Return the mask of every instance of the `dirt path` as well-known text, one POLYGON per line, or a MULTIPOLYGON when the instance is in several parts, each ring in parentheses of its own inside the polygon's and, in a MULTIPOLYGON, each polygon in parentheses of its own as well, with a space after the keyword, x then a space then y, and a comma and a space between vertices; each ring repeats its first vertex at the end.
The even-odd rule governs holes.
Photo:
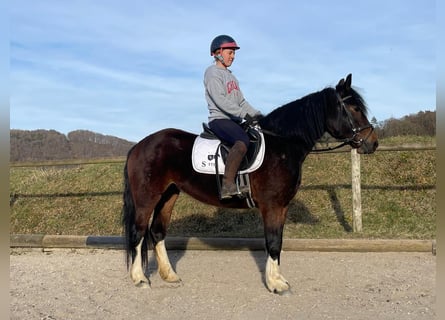
POLYGON ((281 270, 292 286, 292 295, 280 296, 268 292, 263 283, 261 273, 264 269, 265 255, 259 251, 173 251, 169 253, 173 264, 183 281, 181 285, 170 285, 163 282, 155 272, 156 266, 151 258, 148 272, 151 276, 152 289, 140 289, 133 286, 126 273, 123 251, 117 250, 55 249, 50 251, 13 249, 10 256, 10 319, 83 319, 169 319, 342 319, 392 319, 435 319, 435 285, 436 257, 429 253, 345 253, 283 252, 281 270))

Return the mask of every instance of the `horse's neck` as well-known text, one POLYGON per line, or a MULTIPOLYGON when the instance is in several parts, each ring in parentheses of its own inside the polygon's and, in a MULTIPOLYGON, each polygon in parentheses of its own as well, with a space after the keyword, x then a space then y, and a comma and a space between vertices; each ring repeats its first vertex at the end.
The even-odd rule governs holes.
POLYGON ((325 132, 326 112, 327 103, 329 103, 332 88, 328 88, 318 92, 310 94, 302 98, 282 106, 276 109, 267 116, 261 124, 263 128, 275 133, 276 135, 284 137, 290 140, 299 140, 303 141, 312 148, 318 139, 320 139, 325 132))

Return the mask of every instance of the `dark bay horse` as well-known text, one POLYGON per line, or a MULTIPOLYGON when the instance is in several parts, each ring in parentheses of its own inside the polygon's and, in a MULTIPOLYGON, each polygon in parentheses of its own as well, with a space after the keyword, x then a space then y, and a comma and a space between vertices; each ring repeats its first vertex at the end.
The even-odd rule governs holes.
MULTIPOLYGON (((288 281, 281 275, 279 268, 283 229, 289 204, 296 194, 301 182, 301 170, 303 162, 314 146, 326 131, 335 138, 357 149, 359 153, 373 153, 378 145, 377 136, 367 118, 367 108, 362 97, 351 86, 351 74, 345 79, 341 79, 335 88, 329 88, 316 92, 277 108, 263 118, 259 124, 264 133, 266 144, 265 158, 260 168, 250 174, 252 197, 262 216, 267 254, 265 273, 266 286, 272 292, 281 293, 290 289, 288 281)), ((123 197, 123 222, 126 239, 127 265, 130 269, 130 276, 135 285, 145 287, 150 283, 143 271, 147 263, 148 242, 153 246, 160 275, 165 281, 176 282, 181 280, 171 266, 164 243, 174 204, 181 190, 203 203, 218 207, 247 208, 246 200, 236 198, 223 202, 219 200, 218 191, 214 175, 197 173, 192 166, 191 160, 192 146, 197 135, 176 129, 164 129, 148 136, 139 142, 129 151, 124 171, 125 189, 123 197)))

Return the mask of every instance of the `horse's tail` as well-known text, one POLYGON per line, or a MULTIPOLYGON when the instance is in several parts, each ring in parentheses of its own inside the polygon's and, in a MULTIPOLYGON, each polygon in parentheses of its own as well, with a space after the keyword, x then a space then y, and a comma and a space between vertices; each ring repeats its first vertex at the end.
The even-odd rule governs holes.
MULTIPOLYGON (((136 213, 131 186, 128 175, 128 163, 130 154, 133 149, 132 147, 128 153, 126 162, 124 168, 124 189, 123 196, 122 219, 122 224, 124 229, 125 237, 126 263, 127 270, 135 257, 136 253, 135 247, 139 244, 140 239, 137 233, 135 218, 136 220, 136 213)), ((147 264, 148 258, 147 254, 148 246, 148 229, 147 227, 142 245, 141 251, 142 259, 142 265, 145 267, 147 264)))

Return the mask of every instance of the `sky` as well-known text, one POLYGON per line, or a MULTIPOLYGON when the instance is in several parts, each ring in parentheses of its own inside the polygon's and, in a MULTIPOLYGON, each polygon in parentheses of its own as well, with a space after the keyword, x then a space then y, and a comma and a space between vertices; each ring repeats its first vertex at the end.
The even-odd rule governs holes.
POLYGON ((38 0, 16 0, 9 3, 9 20, 10 128, 26 130, 45 129, 58 131, 65 134, 75 130, 88 130, 137 142, 155 131, 172 127, 199 134, 208 114, 204 93, 203 75, 206 68, 212 64, 209 48, 214 37, 221 34, 231 35, 240 46, 231 69, 239 81, 242 92, 251 105, 265 114, 286 103, 335 84, 351 72, 353 86, 362 94, 370 110, 369 117, 381 121, 436 109, 436 23, 435 0, 407 0, 339 1, 324 0, 300 1, 251 1, 117 0, 38 0))

